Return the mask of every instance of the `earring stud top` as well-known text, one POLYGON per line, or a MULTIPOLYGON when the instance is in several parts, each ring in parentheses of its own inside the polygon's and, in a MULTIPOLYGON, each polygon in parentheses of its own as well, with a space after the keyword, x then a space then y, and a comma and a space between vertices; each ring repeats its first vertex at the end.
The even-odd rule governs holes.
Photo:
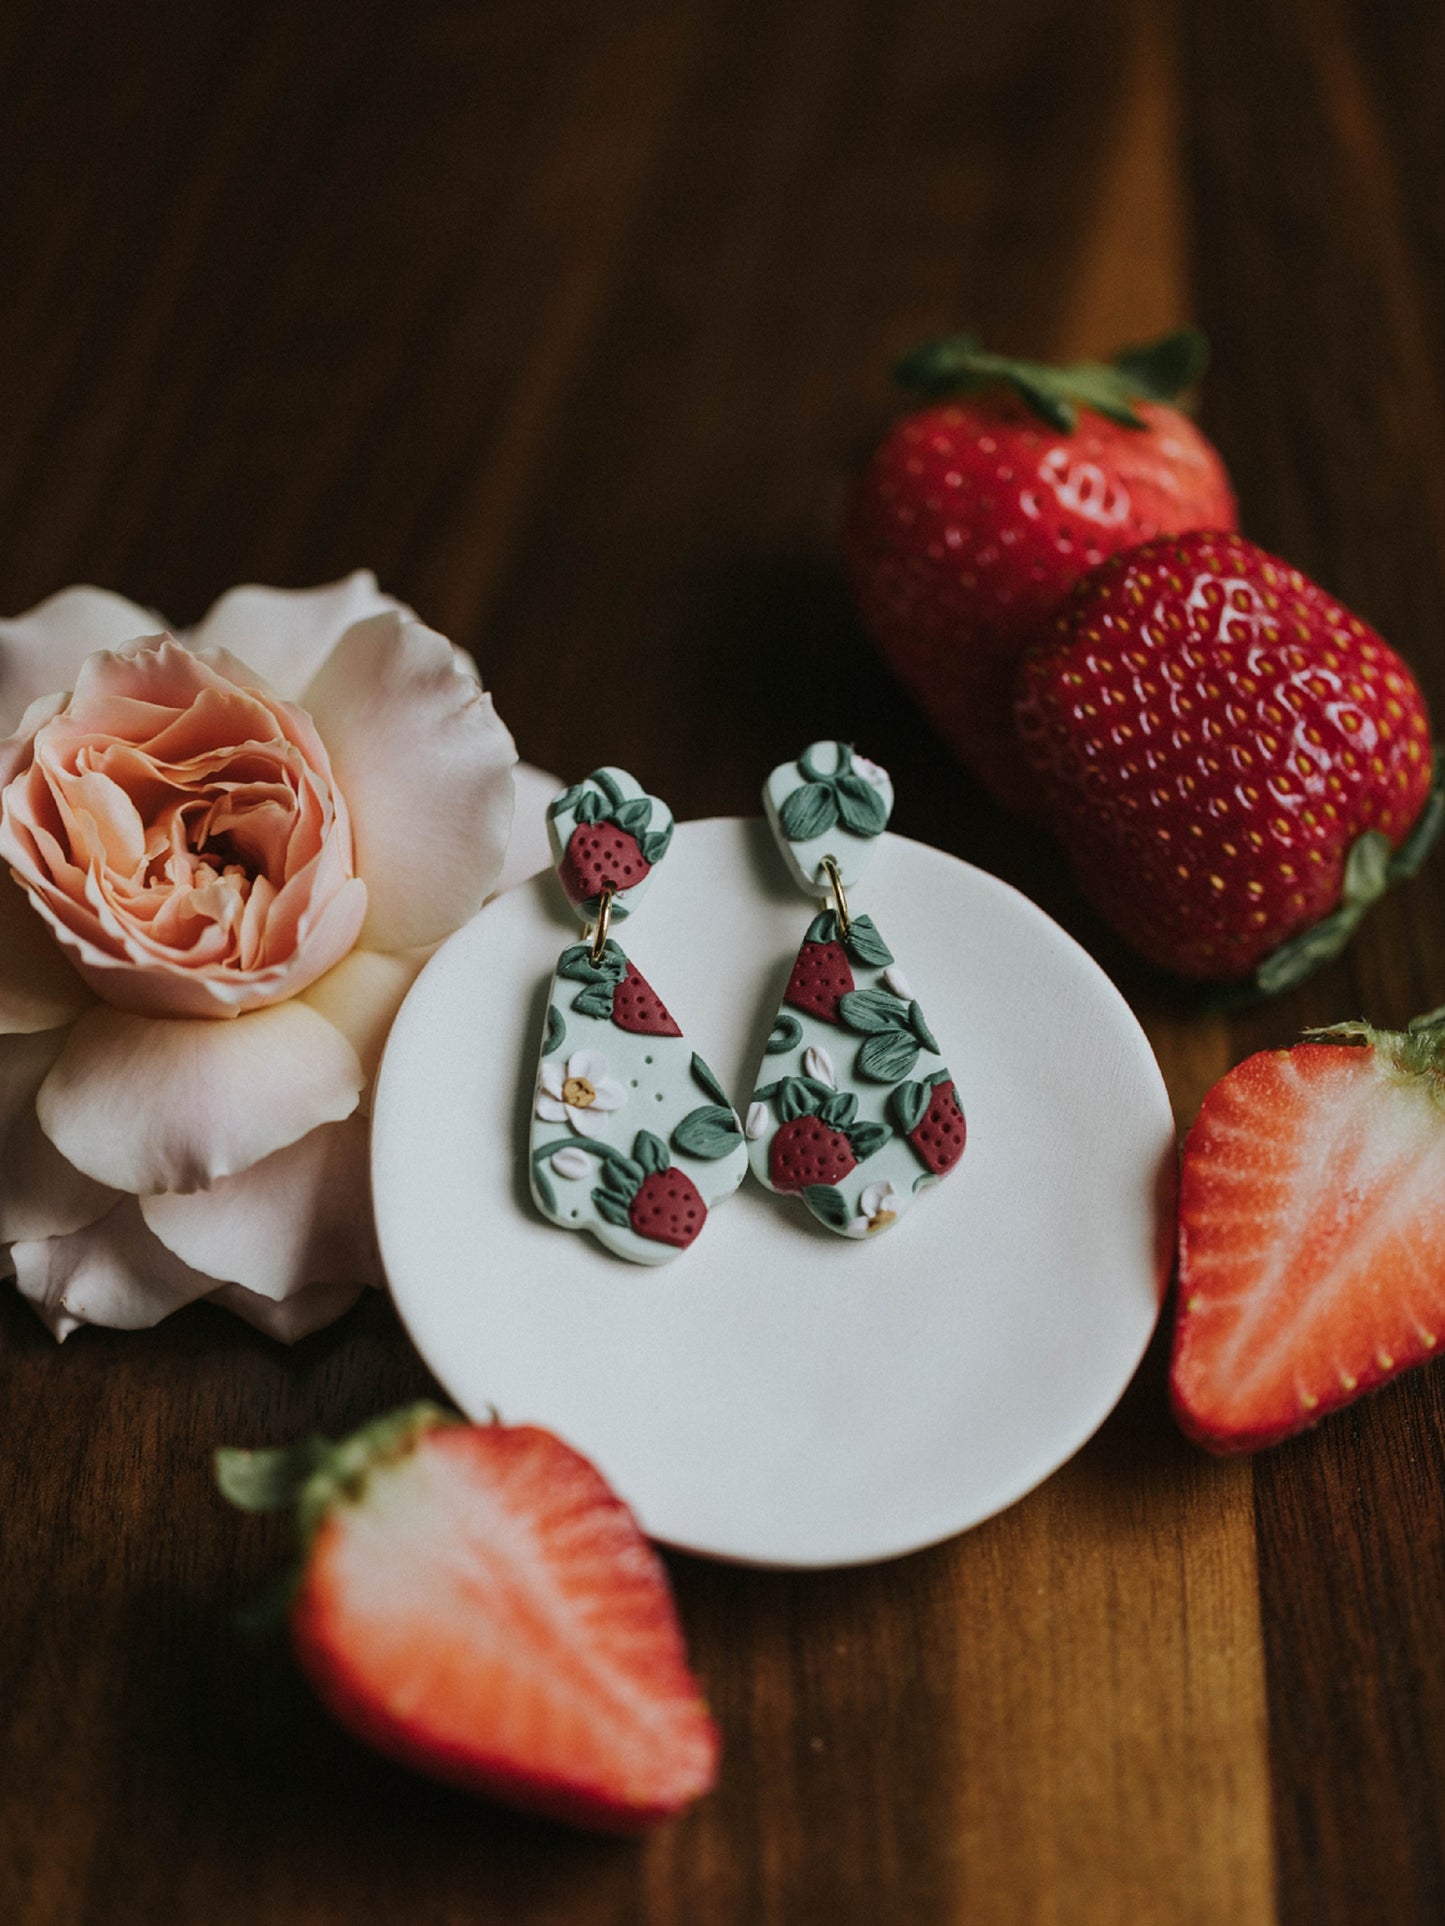
POLYGON ((670 846, 674 825, 673 813, 660 799, 647 793, 628 771, 605 766, 560 793, 549 806, 546 818, 556 873, 569 900, 589 923, 601 923, 605 903, 611 919, 621 921, 630 914, 670 846))
POLYGON ((764 784, 763 798, 766 815, 794 881, 809 895, 835 898, 861 879, 891 814, 895 794, 887 772, 845 743, 827 740, 812 743, 794 760, 779 764, 764 784))

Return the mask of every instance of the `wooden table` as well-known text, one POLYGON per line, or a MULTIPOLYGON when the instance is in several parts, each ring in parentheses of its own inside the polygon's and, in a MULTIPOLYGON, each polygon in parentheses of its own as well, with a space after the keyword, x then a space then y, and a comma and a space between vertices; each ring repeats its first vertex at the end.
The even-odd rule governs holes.
MULTIPOLYGON (((71 579, 96 579, 187 622, 233 580, 315 583, 362 564, 477 655, 526 756, 572 773, 611 758, 642 771, 683 815, 751 810, 760 771, 812 735, 856 734, 901 776, 896 822, 1020 883, 1095 950, 1148 1026, 1184 1126, 1210 1082, 1247 1051, 1357 1012, 1391 1023, 1445 999, 1445 865, 1382 906, 1348 957, 1285 1002, 1230 1019, 1202 1014, 1130 961, 1081 908, 1049 847, 1005 821, 959 771, 873 657, 838 586, 837 527, 845 476, 890 412, 886 365, 913 340, 964 323, 1019 351, 1101 351, 1193 315, 1216 345, 1203 416, 1235 473, 1248 529, 1341 594, 1411 655, 1444 714, 1445 470, 1445 16, 1422 0, 1190 0, 1137 12, 1118 0, 678 0, 316 0, 117 8, 11 0, 0 22, 0 602, 16 611, 71 579)), ((429 1385, 381 1298, 289 1353, 207 1308, 139 1336, 86 1331, 58 1350, 8 1286, 0 1294, 0 1917, 16 1926, 501 1921, 656 1926, 1422 1921, 1445 1917, 1445 1378, 1436 1366, 1256 1462, 1216 1462, 1184 1444, 1166 1417, 1162 1345, 1092 1445, 1027 1501, 950 1545, 877 1569, 797 1577, 674 1562, 681 1609, 728 1746, 721 1791, 643 1846, 576 1838, 440 1791, 371 1759, 328 1726, 279 1655, 240 1647, 227 1615, 278 1563, 284 1532, 231 1516, 210 1488, 210 1447, 342 1428, 429 1385)))

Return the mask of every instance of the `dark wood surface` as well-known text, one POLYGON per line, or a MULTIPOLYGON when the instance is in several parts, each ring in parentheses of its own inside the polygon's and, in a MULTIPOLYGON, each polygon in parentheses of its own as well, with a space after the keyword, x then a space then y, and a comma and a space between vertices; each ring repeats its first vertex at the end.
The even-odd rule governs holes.
MULTIPOLYGON (((1378 911, 1348 957, 1284 1003, 1228 1018, 1203 1014, 1128 960, 1079 905, 1050 849, 988 806, 876 664, 836 579, 837 516, 848 470, 888 416, 887 361, 918 337, 965 322, 1019 351, 1100 350, 1193 315, 1216 343, 1203 417, 1236 475, 1247 528, 1338 591, 1406 651, 1445 714, 1445 14, 1424 0, 1186 0, 1174 10, 1068 0, 609 0, 90 5, 14 0, 0 12, 0 607, 17 611, 71 579, 99 580, 187 622, 234 580, 315 583, 362 564, 476 654, 527 757, 572 773, 605 758, 636 767, 683 815, 752 809, 760 771, 811 734, 854 733, 900 776, 897 822, 1009 877, 1070 926, 1117 977, 1155 1041, 1182 1127, 1227 1064, 1310 1023, 1362 1013, 1388 1023, 1445 1000, 1445 872, 1438 863, 1378 911)), ((685 1821, 640 1846, 580 1839, 455 1797, 374 1761, 329 1727, 279 1656, 237 1644, 227 1614, 279 1561, 282 1531, 229 1516, 209 1487, 210 1447, 337 1430, 427 1386, 426 1373, 380 1297, 289 1353, 204 1307, 139 1336, 84 1331, 59 1350, 7 1286, 0 1316, 0 1918, 17 1926, 495 1921, 699 1925, 1437 1922, 1445 1915, 1445 1388, 1437 1365, 1255 1463, 1210 1461, 1171 1430, 1157 1344, 1117 1414, 1073 1464, 1016 1508, 953 1544, 879 1569, 797 1578, 674 1561, 687 1632, 727 1740, 722 1789, 685 1821)))

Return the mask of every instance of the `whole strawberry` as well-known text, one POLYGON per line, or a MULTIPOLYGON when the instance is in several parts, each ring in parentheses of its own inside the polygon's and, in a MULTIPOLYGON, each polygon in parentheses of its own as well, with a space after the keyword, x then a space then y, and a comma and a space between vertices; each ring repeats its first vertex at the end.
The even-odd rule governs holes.
POLYGON ((1028 657, 1020 674, 1017 721, 1021 742, 1042 785, 1050 823, 1069 852, 1080 884, 1103 916, 1147 959, 1186 978, 1223 981, 1249 978, 1266 994, 1288 987, 1342 948, 1370 902, 1418 867, 1440 826, 1441 802, 1431 796, 1431 734, 1423 697, 1407 667, 1376 633, 1292 567, 1235 535, 1197 533, 1149 544, 1105 564, 1080 583, 1056 622, 1053 638, 1028 657))
POLYGON ((1250 1056, 1211 1089, 1185 1142, 1180 1193, 1179 1290, 1171 1372, 1172 1401, 1178 1423, 1193 1439, 1218 1452, 1249 1451, 1289 1437, 1404 1370, 1438 1355, 1445 1332, 1445 1037, 1437 1011, 1406 1033, 1381 1032, 1359 1023, 1315 1033, 1322 1040, 1250 1056))
POLYGON ((1034 816, 1037 798, 1013 737, 1011 706, 1016 663, 1079 577, 1107 557, 1158 535, 1203 527, 1234 529, 1237 512, 1226 472, 1214 448, 1170 401, 1197 382, 1207 355, 1202 335, 1190 330, 1120 355, 1114 363, 1054 367, 985 353, 970 336, 954 336, 914 351, 894 371, 901 384, 934 400, 898 423, 876 451, 853 490, 845 534, 844 565, 860 615, 877 646, 966 765, 1005 807, 1034 816))
POLYGON ((542 1815, 608 1831, 632 1832, 674 1815, 715 1782, 718 1738, 688 1665, 666 1575, 625 1506, 584 1457, 535 1426, 469 1425, 424 1403, 393 1412, 337 1445, 316 1437, 288 1450, 217 1453, 217 1475, 224 1495, 246 1510, 297 1509, 303 1557, 287 1613, 294 1654, 326 1707, 357 1737, 408 1766, 542 1815))

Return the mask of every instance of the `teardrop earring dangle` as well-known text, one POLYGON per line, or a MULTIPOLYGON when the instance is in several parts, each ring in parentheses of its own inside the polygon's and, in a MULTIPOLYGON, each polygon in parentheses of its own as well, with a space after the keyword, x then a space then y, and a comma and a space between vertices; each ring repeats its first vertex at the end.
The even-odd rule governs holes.
POLYGON ((964 1152, 966 1125, 954 1083, 910 985, 870 916, 853 913, 848 898, 877 850, 892 809, 893 792, 888 773, 840 742, 823 741, 772 771, 764 790, 765 810, 791 875, 805 893, 826 903, 807 930, 769 1038, 745 1125, 754 1176, 774 1192, 799 1195, 818 1221, 843 1236, 866 1238, 893 1225, 920 1192, 947 1176, 964 1152))
POLYGON ((558 880, 587 925, 583 940, 562 951, 551 986, 533 1110, 529 1162, 532 1195, 541 1213, 559 1228, 590 1231, 613 1253, 642 1265, 667 1262, 693 1243, 713 1208, 736 1190, 748 1166, 741 1126, 720 1084, 610 931, 633 912, 673 839, 672 813, 622 769, 603 768, 554 798, 547 816, 558 880))

